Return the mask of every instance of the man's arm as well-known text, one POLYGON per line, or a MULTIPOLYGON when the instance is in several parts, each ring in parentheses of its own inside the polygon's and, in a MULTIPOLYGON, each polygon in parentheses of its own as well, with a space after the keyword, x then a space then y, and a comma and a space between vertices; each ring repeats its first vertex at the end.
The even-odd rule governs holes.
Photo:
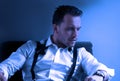
POLYGON ((37 44, 31 41, 28 41, 28 42, 19 47, 16 51, 17 52, 14 52, 6 59, 2 62, 0 64, 0 74, 1 72, 0 78, 4 78, 4 76, 7 80, 10 76, 15 75, 13 74, 23 66, 25 62, 27 57, 34 52, 33 49, 34 51, 33 47, 34 49, 36 45, 37 44))
POLYGON ((103 77, 104 81, 110 80, 112 76, 113 78, 114 74, 114 69, 111 69, 106 66, 103 64, 97 61, 98 60, 83 48, 81 48, 81 52, 80 50, 82 57, 82 66, 85 71, 89 77, 90 78, 91 77, 95 79, 96 77, 97 79, 97 75, 99 77, 103 77))

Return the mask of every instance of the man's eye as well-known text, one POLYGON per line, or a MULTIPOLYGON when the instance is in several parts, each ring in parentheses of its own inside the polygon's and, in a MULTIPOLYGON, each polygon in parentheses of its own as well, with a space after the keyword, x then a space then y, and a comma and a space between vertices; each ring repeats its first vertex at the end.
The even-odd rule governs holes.
POLYGON ((79 29, 81 28, 77 28, 77 31, 81 30, 79 29))
POLYGON ((76 28, 72 27, 70 27, 66 30, 69 31, 75 31, 75 30, 79 31, 80 29, 80 27, 76 28))
POLYGON ((71 31, 75 30, 73 29, 75 28, 69 28, 66 30, 71 31))

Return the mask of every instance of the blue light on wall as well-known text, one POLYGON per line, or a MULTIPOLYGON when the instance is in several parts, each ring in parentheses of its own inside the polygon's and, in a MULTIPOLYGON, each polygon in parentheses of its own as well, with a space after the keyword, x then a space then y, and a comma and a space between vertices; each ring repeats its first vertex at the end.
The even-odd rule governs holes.
POLYGON ((79 39, 77 40, 84 41, 91 41, 93 44, 93 52, 95 57, 100 61, 108 66, 108 67, 116 69, 115 70, 115 77, 110 81, 116 81, 120 80, 120 63, 119 61, 120 53, 119 49, 120 47, 119 43, 120 39, 120 21, 120 4, 119 6, 120 0, 34 0, 36 1, 30 0, 5 0, 1 0, 0 3, 0 43, 5 42, 3 41, 20 40, 30 40, 28 39, 35 40, 41 40, 42 38, 46 38, 51 34, 52 30, 52 23, 51 25, 52 16, 54 9, 59 5, 67 4, 74 5, 78 7, 83 10, 84 13, 82 17, 82 28, 80 32, 79 39))

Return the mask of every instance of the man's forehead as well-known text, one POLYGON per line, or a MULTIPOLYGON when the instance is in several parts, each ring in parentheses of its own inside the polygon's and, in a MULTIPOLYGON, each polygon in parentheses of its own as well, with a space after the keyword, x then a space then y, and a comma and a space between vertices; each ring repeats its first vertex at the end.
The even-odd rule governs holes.
POLYGON ((81 21, 81 17, 79 16, 73 16, 68 14, 64 16, 63 21, 64 22, 77 22, 75 21, 80 22, 81 21))
POLYGON ((63 23, 70 24, 71 25, 75 25, 79 26, 81 23, 81 17, 79 16, 73 16, 68 14, 66 15, 65 15, 63 19, 63 23))

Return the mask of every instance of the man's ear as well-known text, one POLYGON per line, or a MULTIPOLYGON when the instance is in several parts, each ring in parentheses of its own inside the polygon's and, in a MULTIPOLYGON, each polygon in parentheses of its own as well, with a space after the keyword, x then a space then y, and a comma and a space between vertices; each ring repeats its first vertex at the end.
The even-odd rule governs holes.
POLYGON ((54 24, 53 25, 53 31, 57 33, 58 31, 58 25, 54 24))

